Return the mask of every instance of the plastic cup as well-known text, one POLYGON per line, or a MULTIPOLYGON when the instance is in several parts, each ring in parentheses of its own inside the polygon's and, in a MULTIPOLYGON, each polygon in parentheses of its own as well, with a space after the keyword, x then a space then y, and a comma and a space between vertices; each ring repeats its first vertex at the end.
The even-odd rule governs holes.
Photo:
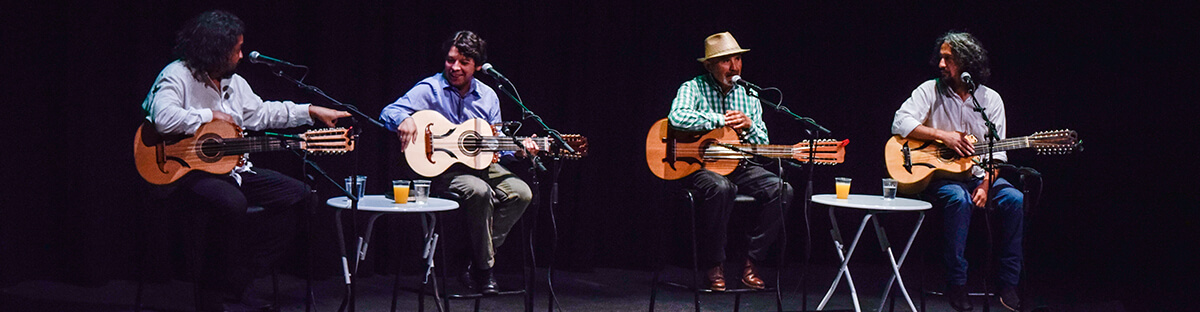
POLYGON ((392 182, 393 196, 394 202, 401 204, 407 203, 410 191, 410 180, 393 180, 392 182))
POLYGON ((882 192, 884 200, 891 200, 896 198, 898 184, 896 180, 888 178, 884 178, 882 181, 882 192))
POLYGON ((849 194, 852 179, 848 177, 836 177, 835 182, 836 198, 841 199, 847 199, 849 194))
POLYGON ((427 180, 414 180, 412 187, 413 201, 418 204, 423 204, 427 203, 429 196, 431 181, 427 180))
POLYGON ((365 187, 367 176, 361 175, 356 175, 344 179, 345 183, 345 188, 352 191, 350 192, 359 199, 363 198, 364 194, 365 187), (357 183, 354 182, 355 178, 357 178, 357 183))

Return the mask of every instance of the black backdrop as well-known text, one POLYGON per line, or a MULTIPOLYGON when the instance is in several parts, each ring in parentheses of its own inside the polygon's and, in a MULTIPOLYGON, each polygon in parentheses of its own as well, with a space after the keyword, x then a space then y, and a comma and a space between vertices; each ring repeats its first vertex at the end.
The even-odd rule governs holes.
MULTIPOLYGON (((0 249, 0 285, 42 278, 91 285, 132 276, 136 210, 141 182, 133 169, 129 141, 141 115, 139 106, 156 74, 170 59, 173 33, 184 20, 214 7, 231 11, 248 23, 244 48, 312 67, 307 82, 373 116, 417 81, 440 70, 440 43, 455 30, 472 29, 489 42, 489 61, 516 83, 529 107, 562 132, 583 134, 591 140, 590 156, 564 164, 558 219, 558 265, 581 270, 596 267, 644 268, 652 245, 646 238, 662 220, 664 184, 645 169, 642 141, 651 122, 664 117, 679 83, 701 73, 702 38, 715 32, 731 31, 747 52, 743 77, 759 84, 781 88, 786 106, 831 128, 834 138, 850 140, 845 164, 817 169, 815 192, 832 193, 832 176, 855 177, 854 192, 877 192, 875 180, 886 175, 880 160, 893 112, 915 86, 937 74, 929 62, 935 38, 949 29, 970 30, 989 48, 994 74, 989 85, 1005 96, 1011 137, 1059 128, 1077 129, 1084 139, 1086 151, 1067 156, 1038 156, 1028 152, 1010 152, 1012 162, 1037 168, 1044 174, 1046 187, 1029 256, 1042 271, 1036 279, 1077 292, 1140 303, 1153 294, 1184 294, 1195 289, 1187 255, 1197 249, 1197 199, 1192 148, 1196 84, 1181 73, 1195 67, 1195 8, 1138 3, 1012 3, 942 2, 900 5, 699 3, 692 1, 610 1, 567 3, 445 3, 438 1, 363 1, 355 4, 320 1, 261 1, 182 3, 132 0, 121 4, 22 2, 3 9, 5 116, 14 142, 6 154, 0 249)), ((372 177, 369 192, 381 193, 399 155, 390 133, 368 132, 352 155, 317 159, 337 179, 358 171, 372 177)), ((327 104, 272 76, 265 67, 244 62, 238 69, 264 98, 327 104)), ((774 144, 794 143, 804 138, 802 125, 769 111, 765 114, 774 144)), ((814 262, 833 263, 823 208, 812 211, 814 262)), ((255 156, 256 164, 299 175, 299 163, 286 154, 255 156)), ((793 209, 789 224, 791 259, 798 259, 803 240, 800 209, 793 209)), ((548 252, 548 217, 541 213, 538 250, 548 252)), ((505 98, 501 103, 506 120, 520 118, 516 106, 505 98)), ((807 174, 795 170, 786 178, 799 186, 807 174)), ((322 197, 334 196, 332 187, 318 185, 322 197)))

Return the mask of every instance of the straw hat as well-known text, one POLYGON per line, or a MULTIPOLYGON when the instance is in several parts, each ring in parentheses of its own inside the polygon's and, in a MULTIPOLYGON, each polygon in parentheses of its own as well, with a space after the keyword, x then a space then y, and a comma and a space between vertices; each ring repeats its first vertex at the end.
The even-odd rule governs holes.
POLYGON ((720 33, 714 34, 705 39, 705 57, 696 59, 701 62, 709 59, 728 55, 741 53, 749 51, 749 49, 742 49, 733 37, 729 32, 724 32, 720 33))

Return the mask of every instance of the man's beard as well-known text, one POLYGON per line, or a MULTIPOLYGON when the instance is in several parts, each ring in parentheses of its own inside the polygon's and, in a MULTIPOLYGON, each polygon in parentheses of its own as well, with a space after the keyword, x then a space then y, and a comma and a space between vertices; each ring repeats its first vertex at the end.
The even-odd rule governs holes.
POLYGON ((227 64, 216 71, 216 72, 209 74, 213 76, 212 78, 222 80, 231 78, 235 71, 237 64, 235 63, 233 64, 227 64))

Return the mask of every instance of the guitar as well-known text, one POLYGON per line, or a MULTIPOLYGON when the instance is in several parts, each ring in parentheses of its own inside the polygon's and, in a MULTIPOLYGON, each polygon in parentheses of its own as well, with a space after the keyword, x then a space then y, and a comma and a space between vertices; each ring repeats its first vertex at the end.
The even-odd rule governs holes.
MULTIPOLYGON (((478 170, 484 169, 496 160, 495 152, 525 150, 520 143, 527 137, 518 137, 496 136, 494 128, 487 121, 477 118, 470 119, 460 124, 454 124, 439 113, 431 110, 415 111, 411 116, 417 125, 416 142, 407 145, 403 152, 408 165, 417 173, 426 177, 438 176, 454 164, 462 164, 470 168, 478 170)), ((587 155, 587 139, 579 135, 562 135, 566 142, 576 153, 570 153, 554 144, 550 137, 530 137, 538 147, 538 151, 546 151, 550 155, 568 159, 578 159, 587 155)))
MULTIPOLYGON (((895 134, 885 145, 885 162, 888 172, 892 178, 898 181, 898 192, 910 194, 922 191, 928 184, 931 177, 936 174, 962 180, 978 159, 978 155, 987 154, 989 150, 987 142, 979 142, 972 135, 968 138, 973 142, 974 154, 962 157, 955 151, 938 142, 902 138, 895 134)), ((1081 148, 1081 143, 1075 131, 1069 130, 1039 132, 1029 136, 997 140, 991 150, 997 152, 1029 148, 1037 149, 1038 154, 1065 154, 1081 148)))
POLYGON ((660 179, 673 180, 682 178, 698 170, 707 169, 722 175, 727 175, 735 169, 741 160, 754 157, 744 152, 749 152, 773 158, 789 158, 805 162, 809 160, 811 150, 813 163, 827 166, 844 162, 844 147, 849 141, 819 140, 810 148, 809 142, 801 142, 794 145, 765 145, 741 143, 735 131, 726 126, 705 132, 697 132, 678 130, 670 127, 669 120, 664 118, 656 122, 650 129, 646 139, 646 160, 651 171, 660 179))
POLYGON ((148 182, 159 185, 172 183, 192 170, 199 170, 215 174, 225 174, 230 172, 243 160, 241 155, 248 153, 294 149, 298 149, 317 154, 339 154, 354 150, 354 140, 345 128, 319 129, 308 131, 301 135, 272 137, 242 137, 240 128, 226 121, 214 120, 199 127, 193 136, 159 134, 152 123, 144 120, 134 137, 134 156, 137 169, 141 176, 148 182))

